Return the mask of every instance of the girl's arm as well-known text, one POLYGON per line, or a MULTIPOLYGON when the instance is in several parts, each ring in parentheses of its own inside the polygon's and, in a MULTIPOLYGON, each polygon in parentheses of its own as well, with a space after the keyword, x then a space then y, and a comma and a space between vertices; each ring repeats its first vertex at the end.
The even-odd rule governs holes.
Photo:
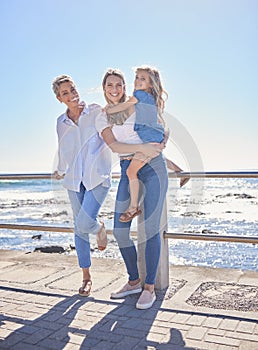
POLYGON ((146 157, 147 158, 153 158, 159 155, 162 151, 164 147, 162 144, 158 143, 135 144, 129 144, 118 142, 115 138, 111 128, 109 127, 108 127, 103 130, 101 134, 103 138, 106 143, 114 153, 134 153, 139 152, 143 153, 146 157))
POLYGON ((128 109, 130 107, 138 102, 137 98, 136 98, 133 96, 132 96, 125 102, 120 103, 115 105, 108 105, 105 110, 108 114, 112 114, 124 111, 128 109))

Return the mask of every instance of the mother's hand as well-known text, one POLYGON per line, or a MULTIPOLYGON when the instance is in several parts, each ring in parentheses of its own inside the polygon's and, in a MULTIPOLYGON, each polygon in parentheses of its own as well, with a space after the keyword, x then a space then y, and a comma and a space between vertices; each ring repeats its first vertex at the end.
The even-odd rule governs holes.
POLYGON ((156 157, 161 153, 164 148, 164 145, 160 143, 146 143, 141 145, 141 149, 139 151, 145 155, 147 159, 148 158, 151 159, 156 157))

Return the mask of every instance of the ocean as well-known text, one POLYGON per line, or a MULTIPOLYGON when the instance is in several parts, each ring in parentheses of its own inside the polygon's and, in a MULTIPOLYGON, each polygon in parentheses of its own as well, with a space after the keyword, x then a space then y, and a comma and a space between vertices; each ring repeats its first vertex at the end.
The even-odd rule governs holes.
MULTIPOLYGON (((211 179, 191 179, 183 188, 179 188, 179 179, 170 178, 167 198, 168 232, 179 233, 192 233, 205 234, 258 236, 258 179, 237 178, 211 179)), ((33 225, 64 226, 72 227, 73 223, 72 214, 66 191, 62 186, 62 182, 54 180, 40 180, 0 180, 0 223, 33 225)), ((233 268, 245 270, 258 270, 258 247, 254 244, 194 241, 169 239, 169 260, 171 264, 178 265, 207 266, 218 268, 233 268)), ((54 232, 45 232, 5 229, 0 229, 0 249, 22 250, 28 252, 33 251, 37 248, 56 245, 64 247, 66 254, 75 254, 72 233, 54 232), (41 235, 40 239, 32 238, 37 234, 41 235)), ((118 181, 114 178, 111 188, 99 215, 108 229, 112 229, 114 203, 118 181)), ((122 259, 113 235, 109 237, 109 246, 104 252, 97 251, 94 237, 91 236, 92 256, 102 258, 109 258, 122 259)), ((136 230, 136 219, 132 224, 132 230, 136 230)))

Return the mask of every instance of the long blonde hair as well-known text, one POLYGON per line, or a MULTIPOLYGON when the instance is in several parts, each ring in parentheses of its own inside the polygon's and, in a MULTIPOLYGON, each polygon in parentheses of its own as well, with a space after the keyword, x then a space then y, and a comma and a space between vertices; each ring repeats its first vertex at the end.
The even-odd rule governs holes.
MULTIPOLYGON (((108 104, 112 103, 108 98, 105 91, 106 82, 108 77, 111 76, 115 76, 121 79, 123 86, 124 92, 120 100, 119 99, 119 103, 125 102, 127 96, 126 95, 126 84, 124 74, 120 69, 116 68, 109 68, 104 75, 102 79, 102 86, 104 94, 104 96, 108 104)), ((122 125, 128 117, 127 111, 124 111, 112 114, 107 113, 107 119, 109 123, 109 124, 113 126, 114 124, 118 125, 122 125)))
POLYGON ((164 110, 165 106, 165 101, 167 100, 168 96, 168 95, 162 84, 160 74, 157 68, 145 65, 142 65, 142 66, 134 68, 136 74, 140 71, 144 71, 148 73, 152 87, 150 92, 153 96, 158 109, 158 115, 160 122, 165 126, 165 122, 162 115, 163 115, 164 110))

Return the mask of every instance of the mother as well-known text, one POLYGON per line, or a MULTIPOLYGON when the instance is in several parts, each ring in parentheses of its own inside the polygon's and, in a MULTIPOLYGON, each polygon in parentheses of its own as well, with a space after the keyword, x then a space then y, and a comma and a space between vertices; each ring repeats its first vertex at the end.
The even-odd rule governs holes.
MULTIPOLYGON (((161 244, 159 231, 160 227, 160 221, 168 184, 168 176, 164 158, 161 153, 163 145, 142 144, 142 141, 134 130, 135 116, 135 112, 134 107, 127 109, 127 116, 119 115, 119 118, 109 117, 103 112, 96 120, 96 128, 101 134, 104 140, 113 152, 119 153, 120 157, 121 175, 116 198, 114 221, 114 235, 117 241, 128 272, 129 278, 128 282, 119 290, 111 294, 111 298, 121 298, 131 294, 142 292, 140 297, 136 305, 137 309, 146 309, 151 307, 156 299, 154 288, 160 255, 160 248, 161 244), (142 291, 142 285, 139 276, 137 264, 137 253, 135 245, 130 236, 130 230, 131 222, 119 222, 120 215, 127 209, 130 198, 128 189, 129 183, 126 171, 135 152, 142 152, 148 159, 152 158, 138 173, 138 177, 141 184, 141 194, 143 195, 144 217, 144 222, 146 238, 145 258, 146 264, 146 278, 144 282, 144 290, 142 291), (156 150, 151 154, 149 151, 156 150)), ((109 69, 104 76, 102 84, 105 98, 108 103, 116 104, 122 102, 126 99, 125 80, 122 72, 116 69, 109 69)))

